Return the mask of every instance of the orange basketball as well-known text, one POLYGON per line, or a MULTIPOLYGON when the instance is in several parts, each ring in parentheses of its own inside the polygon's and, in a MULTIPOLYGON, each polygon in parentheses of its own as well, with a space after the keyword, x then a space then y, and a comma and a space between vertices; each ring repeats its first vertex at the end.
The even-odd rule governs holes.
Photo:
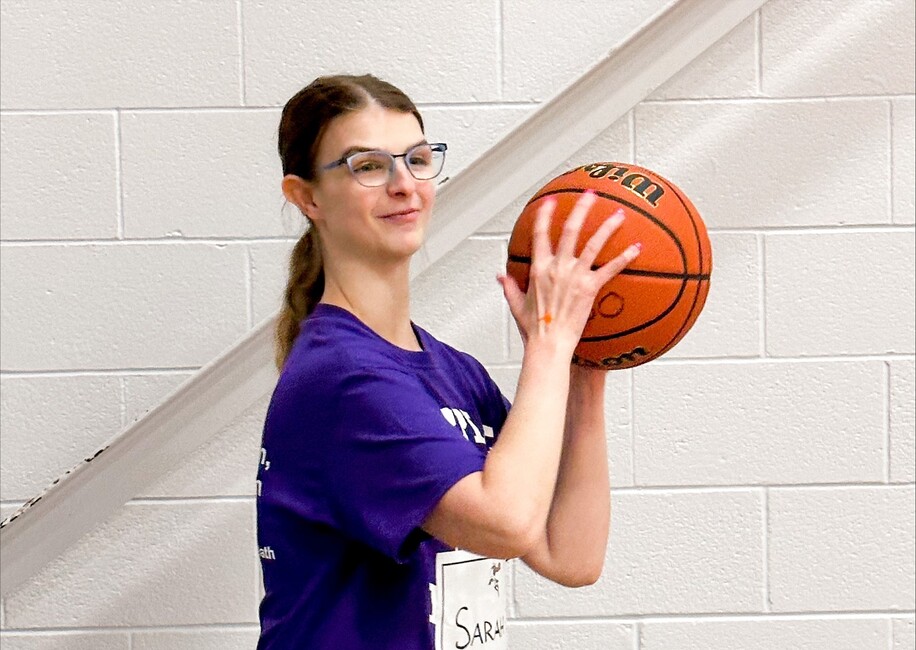
POLYGON ((527 291, 534 219, 540 202, 551 195, 558 200, 550 231, 553 250, 558 245, 564 222, 581 194, 591 188, 598 198, 582 226, 576 251, 577 256, 595 230, 621 206, 626 220, 609 240, 595 261, 596 267, 613 259, 632 243, 642 243, 641 254, 599 291, 573 359, 574 363, 608 370, 634 367, 656 358, 670 350, 691 328, 702 310, 708 292, 711 270, 711 248, 705 226, 695 207, 679 188, 653 171, 629 163, 599 162, 576 168, 558 176, 536 192, 524 208, 515 225, 509 242, 507 273, 516 280, 523 291, 527 291))

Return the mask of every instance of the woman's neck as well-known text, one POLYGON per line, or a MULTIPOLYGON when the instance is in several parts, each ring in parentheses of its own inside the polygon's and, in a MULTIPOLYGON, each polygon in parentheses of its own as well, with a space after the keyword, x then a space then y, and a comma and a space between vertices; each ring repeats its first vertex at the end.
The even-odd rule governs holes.
POLYGON ((337 306, 350 311, 380 336, 396 346, 410 350, 417 350, 421 348, 410 322, 409 276, 409 262, 382 268, 354 262, 346 265, 325 265, 325 287, 321 302, 337 306))

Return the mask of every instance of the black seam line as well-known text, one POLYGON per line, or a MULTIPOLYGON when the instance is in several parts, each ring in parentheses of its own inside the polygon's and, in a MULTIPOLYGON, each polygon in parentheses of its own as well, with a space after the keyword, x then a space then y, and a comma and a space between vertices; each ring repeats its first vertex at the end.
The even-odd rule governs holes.
MULTIPOLYGON (((690 274, 688 273, 666 272, 624 268, 617 274, 624 275, 661 278, 677 280, 688 280, 707 281, 711 278, 709 273, 690 274)), ((508 255, 508 261, 513 262, 530 265, 531 261, 530 257, 515 255, 508 255)), ((592 265, 592 271, 600 269, 601 265, 592 265)))

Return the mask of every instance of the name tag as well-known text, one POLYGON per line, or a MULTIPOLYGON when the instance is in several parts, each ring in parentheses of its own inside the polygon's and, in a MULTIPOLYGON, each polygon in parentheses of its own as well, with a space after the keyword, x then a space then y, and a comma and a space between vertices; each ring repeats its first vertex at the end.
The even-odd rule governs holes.
POLYGON ((432 612, 430 619, 435 628, 435 650, 463 650, 469 648, 491 650, 508 650, 506 630, 508 595, 508 564, 506 560, 497 560, 476 555, 465 551, 458 550, 438 554, 436 560, 436 584, 429 585, 432 601, 432 612))

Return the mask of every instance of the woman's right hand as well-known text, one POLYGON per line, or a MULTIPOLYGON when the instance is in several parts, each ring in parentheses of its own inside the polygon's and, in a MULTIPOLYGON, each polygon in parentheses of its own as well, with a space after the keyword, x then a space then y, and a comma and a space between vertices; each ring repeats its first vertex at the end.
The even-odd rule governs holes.
POLYGON ((536 214, 532 237, 532 260, 530 265, 528 291, 523 293, 513 278, 501 273, 498 278, 526 349, 533 340, 551 339, 571 356, 580 339, 599 289, 639 255, 640 244, 633 244, 616 257, 594 271, 591 267, 607 241, 622 223, 624 216, 620 209, 602 223, 587 242, 578 258, 574 255, 582 225, 596 198, 593 192, 587 191, 579 198, 565 223, 556 251, 552 251, 549 235, 550 224, 557 204, 555 197, 548 197, 542 201, 536 214))

